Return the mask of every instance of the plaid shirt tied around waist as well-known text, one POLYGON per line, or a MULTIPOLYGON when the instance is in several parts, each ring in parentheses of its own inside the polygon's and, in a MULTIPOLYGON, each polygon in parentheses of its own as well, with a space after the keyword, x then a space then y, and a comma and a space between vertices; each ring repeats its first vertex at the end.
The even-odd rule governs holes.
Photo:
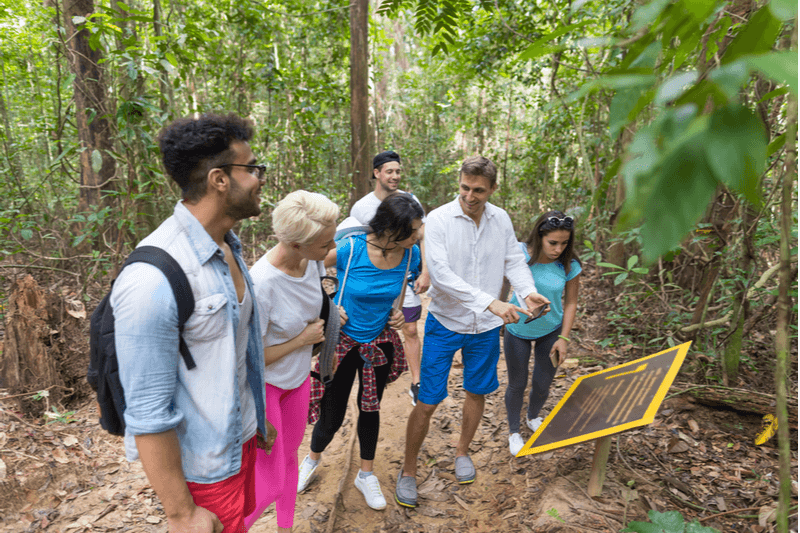
MULTIPOLYGON (((386 356, 378 345, 384 343, 391 342, 394 349, 394 356, 390 373, 387 379, 387 385, 396 381, 399 376, 408 369, 402 343, 397 332, 387 326, 378 337, 368 343, 359 343, 341 331, 339 341, 335 349, 336 363, 336 369, 348 352, 357 346, 360 357, 364 360, 363 375, 363 390, 360 407, 362 411, 369 412, 379 411, 380 405, 377 395, 377 388, 374 367, 384 365, 388 363, 386 356)), ((309 424, 315 424, 320 416, 320 401, 325 392, 325 385, 312 374, 308 420, 309 424)), ((314 372, 319 376, 319 359, 314 361, 314 372)))

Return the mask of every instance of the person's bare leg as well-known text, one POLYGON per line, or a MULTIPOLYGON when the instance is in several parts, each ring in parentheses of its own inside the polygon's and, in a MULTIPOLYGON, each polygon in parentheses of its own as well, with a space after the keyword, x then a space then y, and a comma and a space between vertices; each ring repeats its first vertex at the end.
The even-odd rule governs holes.
POLYGON ((481 420, 485 404, 485 399, 484 395, 477 395, 466 391, 466 396, 463 409, 461 435, 456 450, 456 456, 465 456, 469 455, 469 446, 473 439, 481 420))
POLYGON ((405 354, 411 375, 412 380, 412 384, 416 384, 420 382, 420 372, 421 344, 418 332, 417 322, 406 322, 402 329, 405 347, 405 354))
POLYGON ((431 405, 423 403, 419 401, 410 414, 407 424, 405 453, 405 457, 403 469, 403 476, 408 476, 415 477, 417 470, 417 460, 420 449, 428 431, 431 418, 438 405, 431 405))

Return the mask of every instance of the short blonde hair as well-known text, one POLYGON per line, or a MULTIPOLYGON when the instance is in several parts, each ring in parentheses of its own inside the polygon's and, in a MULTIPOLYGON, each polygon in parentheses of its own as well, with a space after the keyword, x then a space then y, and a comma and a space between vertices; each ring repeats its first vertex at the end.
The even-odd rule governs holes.
POLYGON ((339 207, 324 195, 303 190, 298 190, 289 194, 278 203, 272 214, 273 231, 278 240, 285 243, 307 244, 313 242, 324 229, 335 224, 339 214, 339 207))

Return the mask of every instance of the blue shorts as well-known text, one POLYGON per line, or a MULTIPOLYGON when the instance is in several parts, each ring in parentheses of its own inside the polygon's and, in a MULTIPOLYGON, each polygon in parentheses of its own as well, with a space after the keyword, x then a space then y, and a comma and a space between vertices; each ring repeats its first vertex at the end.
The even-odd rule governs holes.
POLYGON ((499 386, 497 371, 500 350, 499 335, 500 327, 478 334, 463 334, 452 332, 441 324, 430 312, 426 320, 420 375, 419 401, 429 405, 436 405, 446 398, 449 373, 455 352, 461 350, 464 367, 463 372, 463 386, 466 391, 478 395, 484 395, 495 391, 499 386))

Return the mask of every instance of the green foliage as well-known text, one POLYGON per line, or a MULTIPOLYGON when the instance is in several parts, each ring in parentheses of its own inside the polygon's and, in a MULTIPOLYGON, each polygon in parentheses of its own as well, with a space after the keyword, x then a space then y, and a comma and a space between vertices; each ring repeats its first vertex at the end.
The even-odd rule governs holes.
POLYGON ((670 511, 662 513, 652 510, 647 514, 651 522, 643 522, 635 521, 630 523, 622 532, 639 533, 719 533, 717 529, 702 526, 696 519, 686 525, 683 517, 679 511, 670 511))
POLYGON ((619 285, 627 280, 631 274, 648 274, 648 268, 640 267, 635 267, 638 264, 639 258, 636 254, 628 258, 626 267, 622 267, 610 263, 602 262, 598 262, 597 266, 605 268, 609 268, 613 270, 612 272, 607 272, 602 275, 606 276, 611 275, 615 276, 614 285, 619 285))

